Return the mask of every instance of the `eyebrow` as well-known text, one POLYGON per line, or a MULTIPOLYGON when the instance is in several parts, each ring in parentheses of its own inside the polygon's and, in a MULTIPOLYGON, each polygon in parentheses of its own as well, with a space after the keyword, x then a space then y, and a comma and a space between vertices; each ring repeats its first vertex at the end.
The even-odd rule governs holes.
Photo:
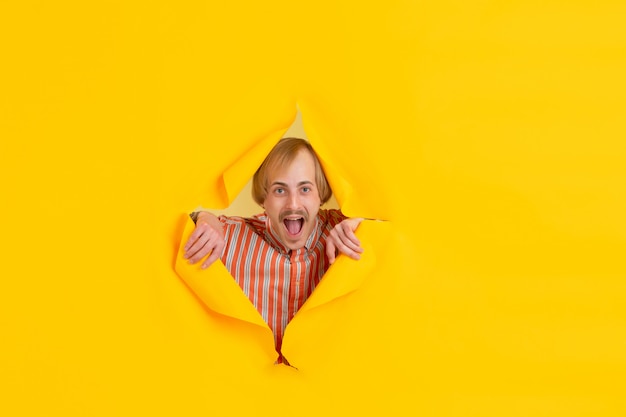
MULTIPOLYGON (((307 180, 303 181, 298 182, 297 186, 308 185, 313 185, 315 184, 311 181, 307 180)), ((288 187, 288 184, 284 182, 278 181, 276 181, 272 183, 271 186, 279 185, 280 186, 288 187)))

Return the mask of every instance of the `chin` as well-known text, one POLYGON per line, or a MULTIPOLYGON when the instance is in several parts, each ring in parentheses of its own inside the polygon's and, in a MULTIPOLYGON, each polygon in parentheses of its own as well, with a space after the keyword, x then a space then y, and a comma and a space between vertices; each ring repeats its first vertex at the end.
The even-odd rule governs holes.
POLYGON ((286 242, 286 246, 291 250, 295 250, 303 248, 305 244, 306 240, 305 239, 301 239, 296 241, 292 240, 287 240, 286 242))

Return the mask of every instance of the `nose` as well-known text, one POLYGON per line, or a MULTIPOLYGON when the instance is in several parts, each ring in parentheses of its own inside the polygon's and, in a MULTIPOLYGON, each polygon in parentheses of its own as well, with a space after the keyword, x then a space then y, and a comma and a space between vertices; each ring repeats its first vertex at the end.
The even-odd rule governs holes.
POLYGON ((294 210, 300 208, 301 204, 300 199, 297 193, 292 193, 289 197, 287 203, 287 208, 294 210))

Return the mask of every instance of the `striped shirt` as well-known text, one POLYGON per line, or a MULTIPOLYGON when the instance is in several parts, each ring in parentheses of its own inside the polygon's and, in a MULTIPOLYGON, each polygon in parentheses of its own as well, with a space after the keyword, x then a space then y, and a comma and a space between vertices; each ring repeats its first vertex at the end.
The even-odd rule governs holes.
MULTIPOLYGON (((281 243, 276 233, 269 228, 266 213, 247 218, 228 216, 219 216, 225 230, 226 248, 221 259, 225 266, 254 305, 273 332, 277 351, 280 354, 284 331, 288 323, 302 306, 318 284, 329 266, 328 260, 325 253, 326 241, 332 228, 346 218, 339 210, 320 210, 316 220, 316 225, 302 249, 290 250, 281 243)), ((282 358, 282 353, 279 358, 280 363, 282 358)))

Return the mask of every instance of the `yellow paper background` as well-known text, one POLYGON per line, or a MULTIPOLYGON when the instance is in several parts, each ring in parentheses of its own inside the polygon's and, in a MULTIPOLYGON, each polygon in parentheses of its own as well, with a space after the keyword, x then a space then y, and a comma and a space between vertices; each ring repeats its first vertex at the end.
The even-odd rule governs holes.
MULTIPOLYGON (((356 2, 188 2, 178 6, 164 2, 4 2, 0 7, 0 155, 2 202, 0 413, 4 415, 279 415, 296 412, 306 415, 577 416, 624 415, 626 367, 626 216, 626 143, 626 5, 620 1, 459 1, 425 2, 391 1, 372 5, 356 2), (232 197, 222 185, 222 174, 255 146, 267 146, 291 125, 299 107, 308 137, 320 153, 345 213, 388 220, 365 232, 372 267, 357 290, 300 315, 287 344, 299 370, 273 365, 260 333, 210 311, 173 270, 187 213, 198 205, 223 209, 232 197)), ((236 172, 253 172, 252 162, 236 172)))

